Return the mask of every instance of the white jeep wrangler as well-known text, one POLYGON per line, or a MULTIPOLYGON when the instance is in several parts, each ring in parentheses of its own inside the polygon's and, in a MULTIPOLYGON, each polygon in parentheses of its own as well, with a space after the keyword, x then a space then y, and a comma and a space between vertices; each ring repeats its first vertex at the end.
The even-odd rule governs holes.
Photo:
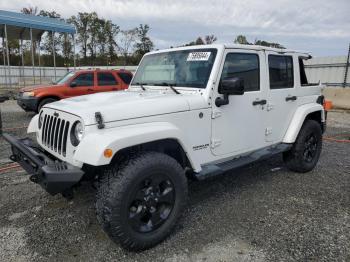
POLYGON ((187 178, 203 179, 281 152, 287 167, 296 172, 308 172, 314 168, 319 158, 322 145, 322 134, 325 128, 325 115, 320 84, 308 84, 304 69, 303 60, 312 57, 306 53, 248 45, 207 45, 176 48, 148 53, 143 58, 128 90, 82 96, 59 101, 45 106, 31 121, 27 131, 36 133, 38 146, 28 139, 17 139, 5 133, 4 138, 12 144, 12 160, 18 162, 30 175, 32 181, 38 183, 52 194, 60 193, 69 197, 73 187, 85 180, 98 181, 96 200, 97 217, 104 229, 113 240, 130 250, 142 250, 155 245, 169 235, 185 206, 187 195, 187 178))

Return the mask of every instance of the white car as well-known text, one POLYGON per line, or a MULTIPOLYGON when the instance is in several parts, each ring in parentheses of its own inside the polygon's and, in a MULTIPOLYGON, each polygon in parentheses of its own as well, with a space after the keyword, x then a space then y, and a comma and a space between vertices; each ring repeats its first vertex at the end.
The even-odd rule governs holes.
POLYGON ((61 193, 65 196, 72 196, 72 189, 82 180, 98 181, 96 207, 98 219, 109 236, 129 250, 141 250, 154 246, 168 236, 186 205, 188 178, 203 179, 281 152, 287 167, 296 172, 308 172, 314 168, 320 156, 322 144, 322 134, 325 129, 325 115, 320 84, 308 84, 302 61, 311 57, 308 53, 249 45, 204 45, 169 49, 148 53, 143 57, 128 90, 124 91, 89 95, 62 100, 45 106, 31 121, 27 131, 36 133, 37 145, 28 139, 17 139, 7 134, 3 135, 12 145, 13 153, 10 158, 19 163, 30 175, 32 181, 38 183, 52 194, 61 193))

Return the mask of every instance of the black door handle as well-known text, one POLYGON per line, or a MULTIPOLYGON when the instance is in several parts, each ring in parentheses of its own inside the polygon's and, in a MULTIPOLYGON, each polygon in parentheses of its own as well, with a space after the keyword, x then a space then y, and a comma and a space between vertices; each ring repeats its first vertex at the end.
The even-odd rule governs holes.
POLYGON ((297 100, 297 97, 295 96, 289 96, 284 99, 287 101, 293 101, 297 100))
POLYGON ((94 91, 94 90, 89 88, 89 89, 86 90, 88 91, 94 91))
POLYGON ((252 102, 253 106, 258 105, 264 105, 268 102, 264 99, 262 100, 256 100, 252 102))

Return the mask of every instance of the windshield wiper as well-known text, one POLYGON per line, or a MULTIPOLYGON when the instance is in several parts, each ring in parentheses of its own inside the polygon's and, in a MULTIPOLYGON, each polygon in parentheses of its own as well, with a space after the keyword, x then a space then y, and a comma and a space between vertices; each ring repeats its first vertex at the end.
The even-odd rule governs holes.
POLYGON ((148 85, 145 83, 136 82, 135 85, 141 86, 139 87, 144 91, 146 91, 146 88, 142 85, 148 85))
POLYGON ((164 82, 160 85, 163 86, 168 86, 173 92, 177 94, 182 94, 175 88, 173 87, 177 84, 171 84, 164 82))

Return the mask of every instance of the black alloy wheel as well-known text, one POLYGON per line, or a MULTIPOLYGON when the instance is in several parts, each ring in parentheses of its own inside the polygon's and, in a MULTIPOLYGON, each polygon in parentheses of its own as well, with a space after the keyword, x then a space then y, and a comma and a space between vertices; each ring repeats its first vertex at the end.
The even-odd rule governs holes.
POLYGON ((129 201, 129 208, 128 219, 131 226, 135 231, 143 233, 151 232, 159 228, 166 221, 173 209, 175 202, 175 191, 174 186, 170 179, 165 174, 159 173, 155 173, 142 181, 135 189, 129 201))

